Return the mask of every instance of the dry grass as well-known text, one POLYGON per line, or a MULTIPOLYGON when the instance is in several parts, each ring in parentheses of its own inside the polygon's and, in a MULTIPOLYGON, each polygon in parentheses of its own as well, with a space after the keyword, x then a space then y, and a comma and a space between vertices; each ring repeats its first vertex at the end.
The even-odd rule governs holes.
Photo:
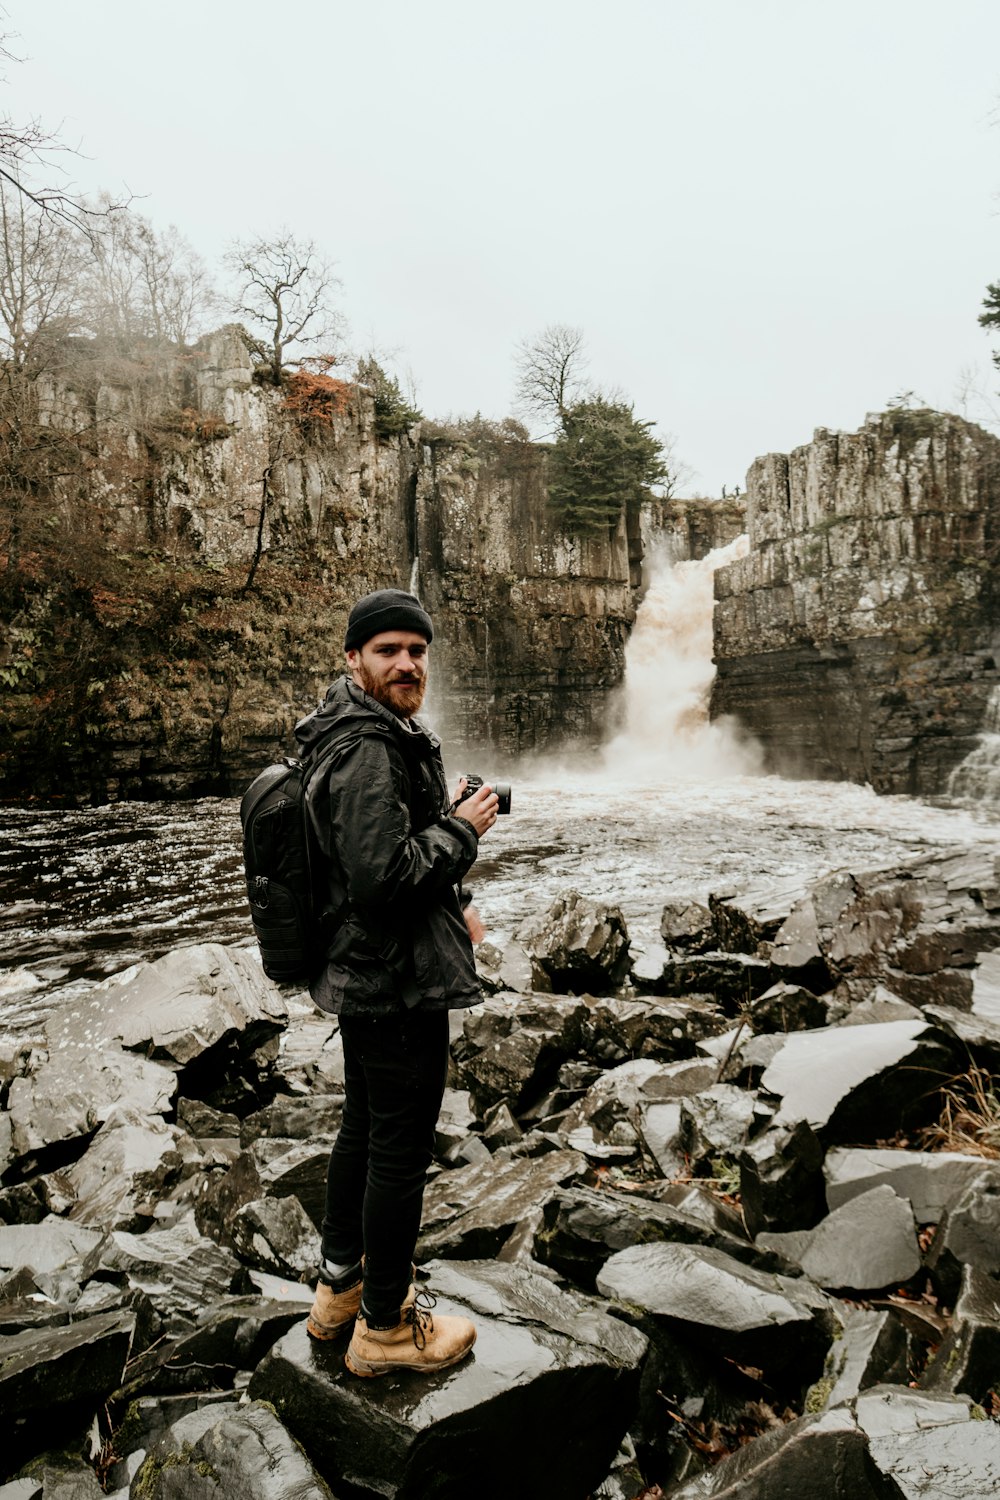
POLYGON ((986 1069, 973 1064, 967 1072, 952 1079, 942 1091, 942 1110, 939 1122, 920 1131, 920 1146, 927 1150, 964 1152, 992 1159, 1000 1158, 1000 1101, 995 1088, 993 1075, 986 1069))

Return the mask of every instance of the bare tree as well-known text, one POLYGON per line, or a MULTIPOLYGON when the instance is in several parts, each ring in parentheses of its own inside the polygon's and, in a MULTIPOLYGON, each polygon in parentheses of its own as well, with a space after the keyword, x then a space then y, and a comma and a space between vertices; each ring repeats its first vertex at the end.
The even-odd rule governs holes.
POLYGON ((37 373, 48 363, 59 341, 82 328, 80 290, 88 254, 87 242, 59 219, 49 216, 0 177, 0 354, 9 369, 37 373))
POLYGON ((520 411, 546 418, 555 429, 562 421, 568 409, 585 396, 582 377, 588 362, 584 347, 584 336, 581 329, 553 323, 534 338, 522 340, 515 348, 516 389, 516 405, 520 411))
POLYGON ((299 240, 284 228, 270 238, 233 242, 226 254, 224 262, 237 279, 240 293, 231 310, 263 331, 264 337, 252 339, 251 350, 276 384, 280 382, 282 370, 289 365, 302 364, 305 353, 289 356, 290 351, 320 346, 330 355, 343 336, 344 319, 332 306, 333 293, 340 285, 329 262, 321 256, 313 240, 299 240))
POLYGON ((173 225, 161 234, 148 220, 131 210, 113 211, 106 194, 98 201, 103 218, 90 234, 92 257, 86 289, 91 330, 130 344, 140 337, 185 345, 201 330, 216 301, 203 261, 173 225))

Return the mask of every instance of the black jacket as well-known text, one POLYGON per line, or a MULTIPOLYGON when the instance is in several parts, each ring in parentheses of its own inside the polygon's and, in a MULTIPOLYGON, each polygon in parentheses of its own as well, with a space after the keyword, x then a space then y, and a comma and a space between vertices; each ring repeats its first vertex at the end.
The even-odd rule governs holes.
POLYGON ((295 728, 302 755, 315 757, 319 767, 309 782, 307 802, 319 845, 325 857, 330 909, 343 915, 328 949, 326 966, 309 988, 321 1009, 334 1013, 376 1015, 399 1011, 402 999, 423 1009, 461 1008, 481 999, 470 940, 460 902, 460 881, 477 856, 479 838, 469 822, 446 815, 449 799, 437 738, 414 721, 412 730, 345 676, 330 687, 324 704, 295 728))

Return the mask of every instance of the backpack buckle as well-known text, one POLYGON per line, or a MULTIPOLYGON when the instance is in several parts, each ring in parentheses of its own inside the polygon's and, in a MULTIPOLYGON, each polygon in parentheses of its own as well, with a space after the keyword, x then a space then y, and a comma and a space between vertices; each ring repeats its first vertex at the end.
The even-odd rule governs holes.
POLYGON ((258 876, 252 881, 250 892, 250 903, 260 909, 266 909, 269 904, 269 881, 267 876, 258 876))

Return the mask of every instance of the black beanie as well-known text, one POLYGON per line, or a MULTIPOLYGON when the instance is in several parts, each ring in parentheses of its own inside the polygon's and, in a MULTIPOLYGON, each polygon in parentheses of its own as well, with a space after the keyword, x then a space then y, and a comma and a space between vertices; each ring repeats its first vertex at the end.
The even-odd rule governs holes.
POLYGON ((358 649, 375 634, 394 629, 422 634, 429 643, 434 638, 431 619, 414 595, 397 589, 383 589, 367 595, 356 603, 350 613, 344 644, 344 650, 358 649))

